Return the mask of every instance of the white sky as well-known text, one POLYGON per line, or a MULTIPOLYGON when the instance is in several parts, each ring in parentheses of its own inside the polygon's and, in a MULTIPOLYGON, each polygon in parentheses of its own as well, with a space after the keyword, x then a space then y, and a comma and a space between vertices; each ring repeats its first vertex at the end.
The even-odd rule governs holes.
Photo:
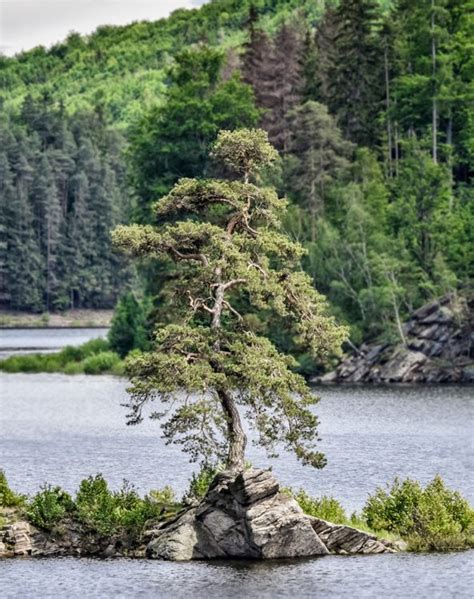
POLYGON ((84 34, 91 33, 100 25, 111 24, 119 25, 141 20, 156 20, 167 15, 177 8, 192 8, 202 5, 208 0, 0 0, 0 53, 8 55, 40 45, 48 46, 64 39, 71 30, 84 34))

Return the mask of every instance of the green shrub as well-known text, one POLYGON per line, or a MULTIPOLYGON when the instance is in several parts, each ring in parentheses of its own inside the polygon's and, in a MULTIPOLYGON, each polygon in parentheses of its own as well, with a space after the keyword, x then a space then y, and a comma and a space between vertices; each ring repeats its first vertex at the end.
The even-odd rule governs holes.
POLYGON ((32 523, 39 528, 49 530, 62 520, 66 515, 74 510, 74 504, 70 495, 58 486, 44 485, 41 491, 37 493, 29 503, 27 507, 27 516, 32 523))
POLYGON ((200 501, 206 494, 217 473, 223 469, 219 466, 207 465, 203 465, 198 473, 193 473, 190 482, 189 487, 183 497, 183 501, 189 503, 189 502, 200 501))
POLYGON ((96 374, 108 370, 112 370, 117 373, 121 373, 121 364, 115 354, 110 351, 107 339, 93 339, 80 346, 67 346, 57 353, 45 354, 32 354, 20 356, 12 356, 0 362, 0 370, 12 373, 23 372, 31 373, 48 372, 64 372, 68 374, 82 373, 85 369, 82 362, 87 362, 91 374, 96 374), (94 361, 97 356, 102 356, 94 361))
POLYGON ((458 493, 447 488, 440 477, 436 476, 424 489, 418 482, 408 479, 400 482, 397 478, 391 487, 386 489, 378 488, 374 495, 370 496, 363 510, 363 516, 370 527, 377 531, 383 529, 399 534, 406 540, 412 550, 440 550, 459 549, 474 546, 474 512, 467 501, 458 493))
POLYGON ((131 484, 125 481, 121 489, 117 492, 111 492, 102 475, 98 474, 82 481, 76 497, 77 518, 90 530, 105 536, 125 530, 130 533, 139 534, 148 520, 160 520, 177 511, 177 505, 169 506, 155 500, 152 496, 142 499, 131 484))
POLYGON ((338 524, 342 524, 348 522, 344 509, 338 501, 332 497, 324 496, 317 498, 312 497, 303 490, 302 489, 293 495, 303 512, 311 516, 319 518, 338 524))
POLYGON ((83 344, 79 347, 81 351, 82 355, 82 360, 90 356, 111 350, 107 339, 103 338, 95 338, 97 339, 92 339, 83 344))
POLYGON ((83 364, 82 362, 69 362, 62 369, 65 374, 72 375, 80 374, 84 373, 84 369, 83 364))
POLYGON ((81 346, 66 346, 59 352, 58 357, 59 360, 62 365, 65 365, 69 363, 80 362, 84 358, 83 351, 81 346))
POLYGON ((10 488, 5 474, 3 470, 0 470, 0 507, 19 507, 25 504, 25 496, 17 494, 10 488))
POLYGON ((89 528, 102 534, 109 534, 115 529, 114 514, 114 501, 112 493, 109 491, 107 483, 101 474, 89 477, 81 482, 76 498, 76 506, 78 519, 89 528))
POLYGON ((92 355, 86 358, 83 363, 83 369, 86 374, 99 374, 103 372, 108 371, 115 367, 120 361, 119 356, 115 353, 110 351, 107 351, 92 355))
POLYGON ((5 371, 11 373, 23 372, 30 373, 42 372, 43 359, 43 355, 39 354, 28 354, 30 355, 16 356, 11 356, 0 362, 0 368, 5 371))

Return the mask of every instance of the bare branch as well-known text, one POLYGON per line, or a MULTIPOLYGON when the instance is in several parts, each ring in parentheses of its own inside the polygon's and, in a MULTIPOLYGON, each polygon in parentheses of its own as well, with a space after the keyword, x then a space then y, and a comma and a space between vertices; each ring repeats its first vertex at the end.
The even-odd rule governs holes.
POLYGON ((242 316, 238 311, 234 309, 228 301, 224 300, 223 303, 223 305, 227 307, 234 315, 236 315, 239 320, 239 321, 243 321, 243 317, 242 316))
POLYGON ((191 260, 200 261, 206 266, 208 266, 209 262, 207 258, 204 254, 200 254, 194 253, 184 254, 172 246, 168 246, 168 250, 179 259, 186 260, 191 260))

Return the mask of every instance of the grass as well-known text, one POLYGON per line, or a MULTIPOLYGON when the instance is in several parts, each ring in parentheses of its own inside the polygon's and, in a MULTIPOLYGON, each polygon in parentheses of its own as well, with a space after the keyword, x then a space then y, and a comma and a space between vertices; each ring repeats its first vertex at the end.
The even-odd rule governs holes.
POLYGON ((59 372, 67 374, 99 374, 106 373, 118 375, 123 374, 123 362, 117 354, 111 351, 107 340, 101 339, 93 339, 80 346, 67 346, 58 353, 40 354, 32 354, 16 356, 11 356, 0 362, 0 371, 12 373, 20 373, 59 372))

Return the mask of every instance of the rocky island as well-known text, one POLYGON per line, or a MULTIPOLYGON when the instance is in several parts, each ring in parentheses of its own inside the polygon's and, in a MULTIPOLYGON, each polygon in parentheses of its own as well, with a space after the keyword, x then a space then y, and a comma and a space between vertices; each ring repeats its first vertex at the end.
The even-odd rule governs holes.
POLYGON ((269 470, 248 470, 237 475, 228 471, 218 474, 206 495, 199 503, 184 510, 175 517, 145 531, 138 537, 119 535, 106 537, 98 534, 92 534, 72 519, 65 519, 49 531, 40 530, 20 516, 20 512, 14 509, 4 511, 7 522, 0 531, 0 557, 26 557, 64 556, 109 558, 114 557, 132 557, 180 561, 200 559, 265 559, 319 556, 331 554, 367 554, 394 553, 405 548, 403 541, 394 543, 349 526, 335 524, 304 514, 296 500, 283 491, 269 470))

